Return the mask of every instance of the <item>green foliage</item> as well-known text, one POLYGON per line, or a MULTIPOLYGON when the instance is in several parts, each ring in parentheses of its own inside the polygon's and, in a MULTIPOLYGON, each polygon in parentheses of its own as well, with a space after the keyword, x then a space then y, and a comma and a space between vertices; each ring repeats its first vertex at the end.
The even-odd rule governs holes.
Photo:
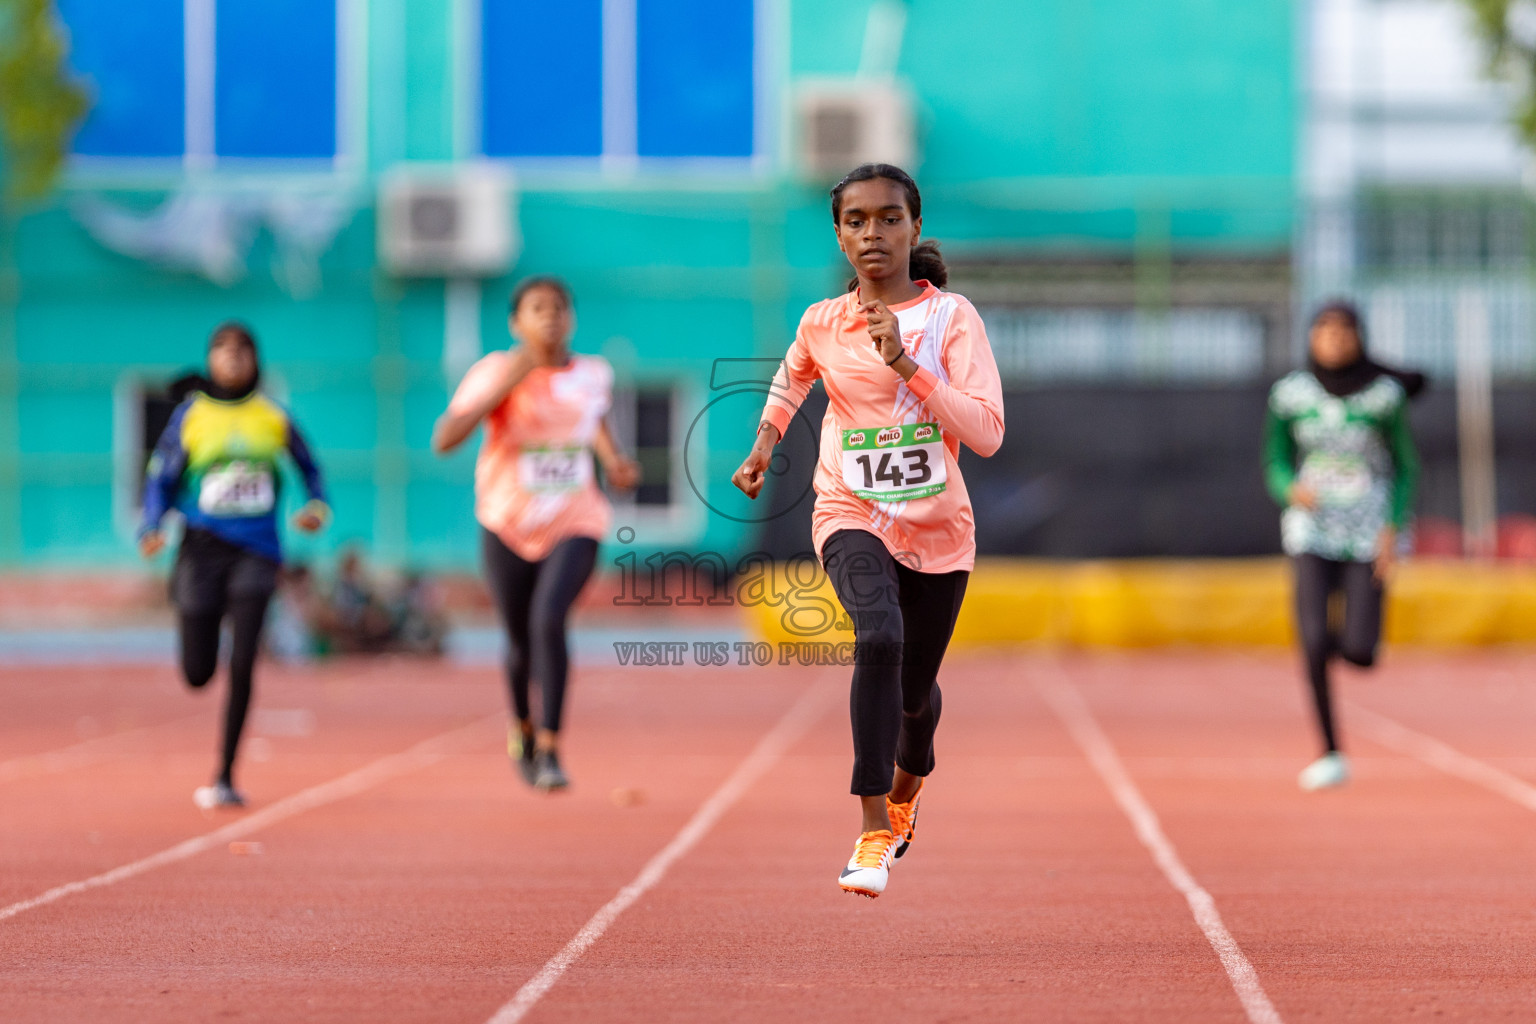
POLYGON ((66 63, 67 45, 51 0, 0 0, 0 144, 5 152, 0 171, 4 178, 4 195, 9 206, 41 197, 49 191, 65 165, 73 133, 91 105, 85 92, 70 74, 66 63))
POLYGON ((1472 15, 1476 30, 1484 45, 1490 74, 1515 82, 1519 92, 1515 123, 1523 142, 1529 147, 1536 148, 1536 3, 1531 0, 1463 0, 1472 15))

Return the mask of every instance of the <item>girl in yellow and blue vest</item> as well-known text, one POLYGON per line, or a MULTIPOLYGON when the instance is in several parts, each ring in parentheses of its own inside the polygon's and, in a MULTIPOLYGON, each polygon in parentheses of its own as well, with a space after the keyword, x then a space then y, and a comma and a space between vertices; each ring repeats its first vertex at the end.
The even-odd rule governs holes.
POLYGON ((171 597, 178 611, 182 672, 192 688, 204 687, 216 671, 222 622, 227 615, 231 625, 230 688, 226 705, 219 770, 212 785, 196 789, 193 800, 202 808, 244 806, 244 798, 234 786, 233 767, 251 696, 253 671, 268 603, 275 590, 281 557, 278 527, 280 487, 277 460, 285 451, 300 471, 309 499, 292 521, 303 532, 319 531, 331 518, 319 469, 289 413, 257 390, 260 378, 256 341, 248 327, 231 321, 216 328, 209 343, 207 380, 175 410, 149 461, 139 542, 143 557, 152 558, 166 546, 161 523, 172 508, 182 515, 186 527, 171 579, 171 597))

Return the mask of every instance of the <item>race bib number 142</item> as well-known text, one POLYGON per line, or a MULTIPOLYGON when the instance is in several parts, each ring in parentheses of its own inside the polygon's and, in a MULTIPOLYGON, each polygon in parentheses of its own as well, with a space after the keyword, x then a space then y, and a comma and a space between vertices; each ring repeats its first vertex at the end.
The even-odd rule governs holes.
POLYGON ((538 493, 555 493, 571 491, 584 487, 591 478, 591 460, 584 446, 552 446, 548 447, 525 447, 519 454, 519 471, 520 483, 525 490, 538 493))
POLYGON ((871 501, 906 501, 941 493, 946 488, 946 470, 941 432, 934 422, 842 431, 842 463, 844 482, 857 497, 871 501))

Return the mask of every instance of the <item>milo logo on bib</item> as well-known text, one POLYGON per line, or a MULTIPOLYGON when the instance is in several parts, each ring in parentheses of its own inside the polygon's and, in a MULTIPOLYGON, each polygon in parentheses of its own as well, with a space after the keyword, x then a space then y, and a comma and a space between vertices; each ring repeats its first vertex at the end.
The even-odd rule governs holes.
POLYGON ((946 487, 946 468, 942 436, 935 422, 846 430, 842 432, 841 453, 844 483, 855 496, 863 500, 889 502, 906 501, 941 493, 946 487))

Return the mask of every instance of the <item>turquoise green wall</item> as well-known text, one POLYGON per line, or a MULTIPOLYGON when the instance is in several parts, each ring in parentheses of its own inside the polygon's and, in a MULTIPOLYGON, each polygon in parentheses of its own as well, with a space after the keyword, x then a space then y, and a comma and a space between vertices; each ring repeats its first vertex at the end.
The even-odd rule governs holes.
MULTIPOLYGON (((1018 3, 1011 0, 970 0, 959 4, 912 2, 898 69, 919 96, 923 135, 921 173, 931 232, 961 247, 1008 248, 1026 244, 1122 247, 1152 220, 1164 223, 1173 239, 1204 247, 1264 248, 1288 243, 1296 118, 1293 4, 1268 0, 1237 4, 1205 0, 1091 0, 1018 3)), ((815 3, 798 0, 791 30, 794 74, 847 75, 857 68, 867 3, 815 3)))
MULTIPOLYGON (((390 280, 375 266, 371 175, 402 160, 448 161, 455 152, 452 6, 443 0, 375 0, 368 21, 367 171, 347 180, 358 209, 323 260, 317 294, 290 296, 271 274, 271 240, 258 239, 247 277, 227 288, 107 252, 78 226, 71 208, 91 196, 149 208, 186 183, 179 173, 77 169, 53 201, 23 217, 0 257, 0 565, 130 565, 133 547, 112 513, 113 389, 134 372, 155 380, 199 361, 208 328, 229 316, 251 321, 262 340, 265 365, 318 450, 335 495, 336 523, 321 541, 293 541, 296 553, 322 555, 355 539, 389 562, 468 567, 476 554, 470 490, 472 451, 441 461, 427 453, 427 435, 451 385, 442 378, 443 283, 390 280)), ((1289 246, 1295 121, 1291 4, 1275 0, 1220 5, 1209 0, 918 1, 912 4, 899 66, 921 102, 926 229, 956 255, 1083 248, 1134 251, 1151 235, 1175 248, 1277 251, 1289 246)), ((775 170, 681 174, 645 168, 630 179, 524 170, 518 203, 524 250, 511 275, 485 283, 481 316, 485 346, 505 345, 504 298, 515 278, 534 271, 567 277, 578 297, 578 350, 608 354, 628 379, 689 382, 701 409, 714 357, 781 354, 802 308, 836 290, 842 277, 821 186, 806 186, 775 170)), ((785 14, 787 51, 775 59, 789 77, 850 73, 856 67, 868 2, 792 0, 785 14)), ((751 408, 726 403, 707 422, 710 499, 733 509, 727 478, 751 432, 751 408)), ((728 520, 706 515, 686 543, 739 551, 751 535, 728 520)))

